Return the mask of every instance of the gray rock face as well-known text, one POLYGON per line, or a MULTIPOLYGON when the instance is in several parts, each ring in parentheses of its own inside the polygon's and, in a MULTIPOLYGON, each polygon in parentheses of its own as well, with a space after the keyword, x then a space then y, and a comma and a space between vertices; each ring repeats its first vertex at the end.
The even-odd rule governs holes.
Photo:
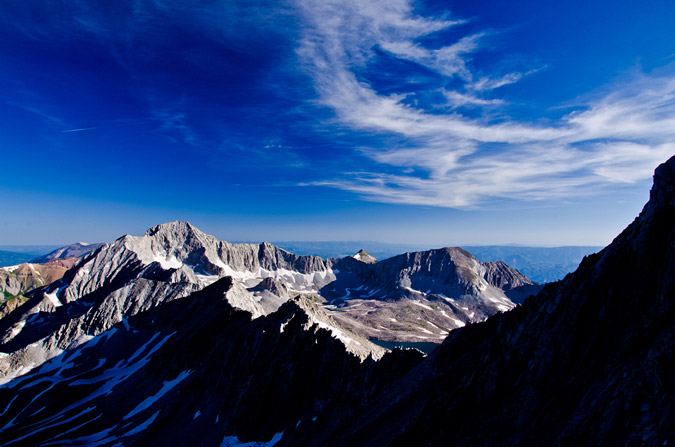
POLYGON ((469 253, 460 248, 444 248, 430 251, 403 254, 372 264, 366 264, 352 258, 330 260, 337 280, 320 290, 320 294, 327 299, 328 308, 341 312, 335 317, 344 322, 351 320, 360 332, 371 338, 387 341, 426 342, 438 342, 444 339, 450 330, 475 322, 481 321, 493 314, 510 310, 515 305, 507 295, 512 289, 521 291, 524 286, 532 287, 526 292, 535 293, 540 287, 503 263, 481 263, 469 253))

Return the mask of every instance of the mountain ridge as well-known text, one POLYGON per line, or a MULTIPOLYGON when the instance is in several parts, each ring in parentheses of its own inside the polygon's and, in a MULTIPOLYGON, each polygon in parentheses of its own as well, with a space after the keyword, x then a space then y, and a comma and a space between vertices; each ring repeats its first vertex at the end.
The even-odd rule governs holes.
POLYGON ((284 446, 310 438, 318 445, 445 445, 450 438, 457 445, 580 445, 671 445, 675 438, 672 428, 675 422, 673 366, 675 338, 675 279, 672 274, 675 269, 675 161, 674 157, 657 168, 649 200, 638 217, 605 249, 584 259, 578 270, 560 282, 546 285, 540 293, 512 311, 450 333, 443 344, 375 401, 355 417, 344 420, 338 431, 319 426, 304 434, 285 438, 277 445, 284 446))
POLYGON ((258 244, 232 244, 202 232, 187 222, 176 221, 153 226, 142 236, 125 235, 86 254, 60 280, 30 294, 28 301, 0 321, 0 345, 9 355, 0 359, 0 374, 14 375, 19 365, 29 363, 37 365, 74 343, 82 336, 96 336, 128 317, 165 302, 183 298, 225 276, 230 276, 236 281, 227 296, 233 306, 250 311, 255 318, 271 313, 293 296, 306 295, 322 305, 331 316, 335 334, 344 334, 346 328, 362 340, 353 344, 354 337, 343 337, 349 349, 362 356, 381 355, 382 348, 364 339, 408 342, 429 341, 439 343, 450 330, 515 306, 502 289, 488 282, 506 274, 515 285, 537 286, 506 265, 485 277, 492 264, 482 264, 461 248, 450 248, 406 254, 371 264, 349 257, 335 259, 296 255, 265 242, 258 244))

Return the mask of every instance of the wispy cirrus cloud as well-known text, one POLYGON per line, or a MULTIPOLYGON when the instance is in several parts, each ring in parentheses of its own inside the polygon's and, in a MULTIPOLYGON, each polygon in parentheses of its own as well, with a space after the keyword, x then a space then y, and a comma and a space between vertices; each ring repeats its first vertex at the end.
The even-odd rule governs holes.
POLYGON ((488 99, 482 98, 472 93, 466 93, 450 90, 443 89, 442 92, 447 99, 448 105, 454 108, 463 107, 478 107, 495 106, 503 104, 506 101, 499 99, 488 99))
POLYGON ((471 90, 482 91, 493 90, 503 86, 513 84, 518 82, 525 77, 536 73, 544 68, 536 68, 523 73, 516 72, 508 73, 496 78, 486 77, 481 77, 475 81, 470 83, 468 86, 471 90))
POLYGON ((51 111, 47 111, 44 107, 39 106, 30 104, 26 99, 22 99, 22 102, 16 101, 5 101, 5 104, 9 105, 9 106, 18 108, 37 116, 47 123, 53 126, 58 126, 62 127, 66 125, 63 120, 51 111))
POLYGON ((315 183, 355 192, 372 201, 452 207, 471 207, 495 196, 529 200, 550 199, 592 194, 616 183, 632 183, 649 177, 656 165, 675 153, 675 80, 670 74, 652 75, 637 74, 578 104, 577 110, 554 121, 518 121, 503 115, 500 120, 491 120, 489 116, 465 115, 456 110, 461 107, 492 109, 507 104, 504 100, 487 96, 494 89, 517 82, 540 68, 518 73, 514 72, 488 77, 473 72, 471 63, 473 54, 481 50, 481 34, 468 35, 445 47, 430 48, 421 43, 425 36, 458 25, 462 21, 416 16, 409 1, 327 1, 299 2, 305 26, 298 53, 313 80, 321 104, 332 109, 339 121, 355 130, 396 136, 406 144, 395 147, 360 147, 361 153, 375 162, 372 167, 362 172, 346 172, 338 178, 315 183), (383 49, 399 59, 418 64, 446 79, 453 79, 455 88, 437 87, 451 106, 447 113, 432 113, 411 104, 406 93, 384 94, 357 75, 375 56, 375 48, 383 49))
POLYGON ((85 128, 79 128, 63 130, 62 129, 61 133, 70 133, 87 131, 91 130, 95 130, 98 128, 94 127, 87 127, 85 128))

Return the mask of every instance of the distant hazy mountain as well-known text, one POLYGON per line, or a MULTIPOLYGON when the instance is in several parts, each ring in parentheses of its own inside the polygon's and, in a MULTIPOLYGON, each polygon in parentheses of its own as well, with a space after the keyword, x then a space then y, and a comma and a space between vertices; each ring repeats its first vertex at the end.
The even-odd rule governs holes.
POLYGON ((353 257, 353 258, 365 263, 369 264, 376 263, 377 259, 371 255, 366 251, 364 249, 360 249, 353 257))
POLYGON ((482 262, 502 260, 510 266, 518 270, 523 274, 534 281, 541 283, 556 281, 560 279, 577 268, 583 257, 599 251, 602 247, 594 246, 534 247, 514 246, 463 246, 482 262))
POLYGON ((103 243, 96 243, 92 244, 79 242, 58 248, 45 255, 35 258, 30 261, 33 263, 44 263, 54 259, 75 257, 78 258, 83 256, 91 252, 104 245, 103 243))

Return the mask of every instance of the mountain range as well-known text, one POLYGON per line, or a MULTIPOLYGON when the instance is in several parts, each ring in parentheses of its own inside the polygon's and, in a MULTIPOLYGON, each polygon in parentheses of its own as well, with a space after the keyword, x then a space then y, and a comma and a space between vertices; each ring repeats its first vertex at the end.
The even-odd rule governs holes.
POLYGON ((584 259, 577 270, 526 299, 538 286, 504 263, 482 263, 460 247, 402 254, 376 263, 364 254, 336 259, 294 255, 270 244, 231 244, 212 237, 183 222, 158 225, 141 237, 125 236, 85 256, 58 281, 29 293, 27 302, 0 320, 3 384, 0 388, 0 444, 5 445, 214 445, 320 446, 500 445, 671 445, 675 440, 673 352, 675 328, 675 156, 656 170, 650 199, 637 219, 605 249, 584 259), (444 342, 427 356, 413 349, 386 351, 368 341, 379 330, 401 341, 421 337, 444 342))
MULTIPOLYGON (((575 270, 584 256, 597 252, 603 247, 596 246, 531 247, 515 245, 494 245, 490 246, 462 246, 482 262, 493 262, 501 260, 519 271, 533 281, 541 283, 551 282, 561 279, 567 274, 575 270)), ((429 248, 421 245, 385 243, 372 241, 280 241, 273 244, 290 252, 301 255, 311 255, 327 258, 339 258, 349 256, 367 247, 368 252, 373 258, 382 260, 406 252, 425 251, 429 248)), ((104 244, 101 243, 91 244, 76 243, 64 247, 44 246, 0 246, 0 267, 17 265, 24 262, 43 263, 51 259, 71 257, 80 257, 104 244), (46 254, 36 255, 35 253, 43 250, 46 254)))
POLYGON ((528 294, 541 288, 503 263, 481 263, 463 249, 451 248, 404 254, 378 262, 364 252, 338 259, 324 259, 313 256, 298 256, 270 244, 231 244, 204 233, 186 222, 172 222, 151 228, 141 237, 127 235, 90 253, 65 273, 61 279, 27 294, 28 301, 0 321, 0 340, 7 355, 0 359, 0 373, 8 377, 15 375, 27 364, 38 365, 63 350, 77 344, 79 339, 98 335, 131 316, 166 302, 185 297, 229 275, 234 283, 224 296, 233 307, 250 312, 254 318, 272 313, 291 298, 312 306, 311 317, 329 329, 355 354, 362 357, 382 355, 385 350, 367 340, 440 343, 452 329, 483 320, 493 314, 511 309, 528 294))
MULTIPOLYGON (((561 279, 567 274, 575 270, 584 256, 591 255, 604 247, 598 246, 533 247, 517 245, 463 245, 462 247, 482 262, 502 261, 519 271, 533 281, 540 283, 553 282, 561 279)), ((365 248, 369 254, 378 259, 384 259, 395 256, 404 252, 425 251, 429 248, 421 245, 384 243, 373 241, 279 241, 274 244, 293 253, 326 257, 344 257, 361 249, 365 248)))

